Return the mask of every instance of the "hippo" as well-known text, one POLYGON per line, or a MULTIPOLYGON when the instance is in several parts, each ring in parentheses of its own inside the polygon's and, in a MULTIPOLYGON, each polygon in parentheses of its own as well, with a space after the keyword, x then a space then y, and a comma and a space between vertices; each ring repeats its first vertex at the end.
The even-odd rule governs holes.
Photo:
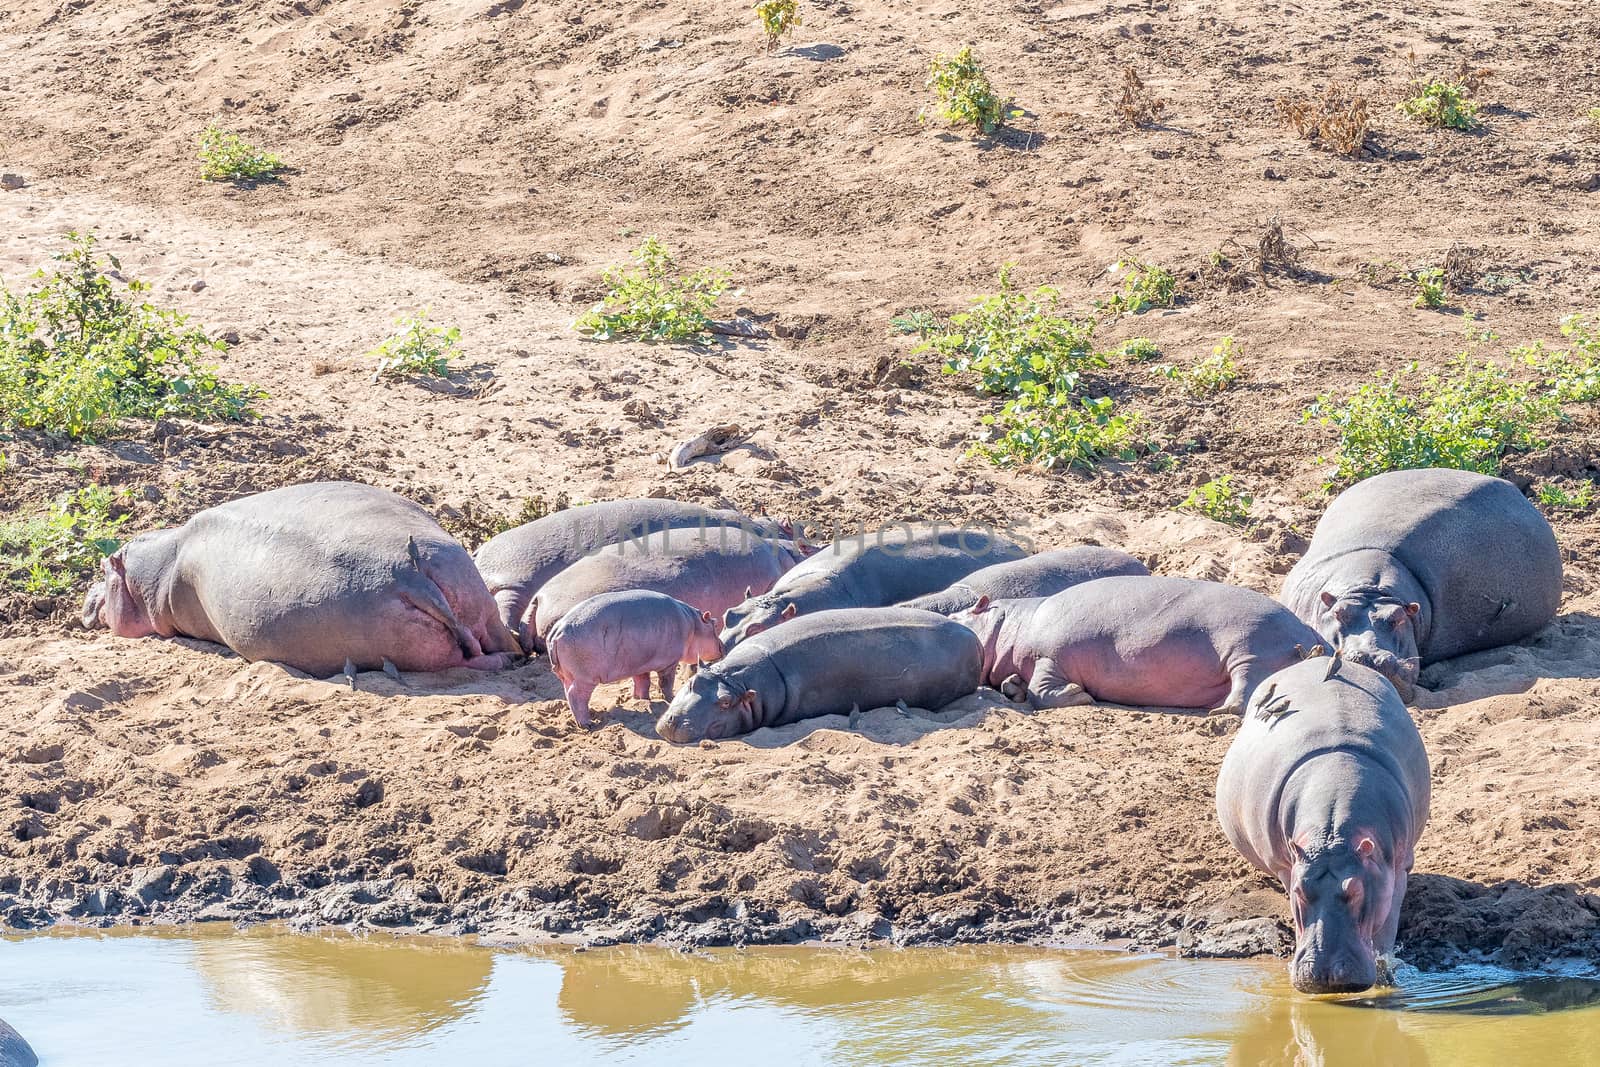
POLYGON ((525 643, 542 652, 551 628, 576 604, 601 593, 633 589, 661 592, 703 611, 710 611, 719 621, 726 610, 757 592, 764 592, 805 556, 802 548, 793 542, 763 539, 742 528, 720 526, 669 530, 608 546, 564 568, 540 589, 524 614, 525 643))
POLYGON ((1130 555, 1115 549, 1086 545, 1043 552, 1018 560, 992 565, 973 572, 944 590, 906 601, 901 606, 914 607, 948 616, 972 608, 983 595, 992 600, 1033 598, 1048 596, 1087 581, 1119 575, 1145 576, 1151 573, 1144 564, 1130 555))
POLYGON ((700 610, 664 594, 640 589, 591 596, 565 613, 548 634, 548 654, 553 672, 561 681, 577 724, 587 727, 593 722, 588 702, 596 685, 632 678, 635 699, 648 699, 651 673, 656 673, 664 699, 672 700, 678 663, 716 662, 723 654, 713 613, 700 610))
POLYGON ((987 532, 942 528, 936 524, 902 523, 835 541, 789 571, 768 592, 748 598, 726 613, 722 638, 726 649, 799 614, 843 608, 888 606, 941 590, 982 568, 1027 557, 1021 546, 987 532))
POLYGON ((1411 702, 1422 665, 1518 641, 1550 623, 1559 607, 1563 577, 1560 551, 1548 521, 1511 483, 1501 479, 1459 470, 1428 469, 1391 472, 1364 480, 1337 496, 1319 521, 1306 554, 1286 578, 1279 599, 1351 660, 1377 669, 1393 682, 1403 699, 1411 702))
POLYGON ((478 548, 474 560, 498 606, 504 625, 525 638, 523 617, 537 592, 557 573, 601 547, 671 529, 723 526, 744 527, 763 537, 788 538, 788 527, 746 517, 738 512, 664 499, 644 498, 604 501, 565 509, 495 535, 478 548))
POLYGON ((1336 654, 1315 656, 1271 674, 1256 692, 1220 769, 1215 805, 1226 838, 1256 867, 1279 878, 1289 894, 1297 944, 1289 969, 1294 987, 1306 993, 1355 992, 1392 979, 1388 966, 1417 841, 1429 816, 1430 766, 1422 738, 1394 687, 1381 673, 1336 654))
POLYGON ((119 637, 187 636, 224 644, 248 660, 270 660, 321 677, 352 668, 432 671, 464 666, 485 671, 509 666, 520 651, 469 556, 420 506, 381 488, 349 482, 320 482, 292 486, 241 498, 200 512, 182 526, 140 534, 104 560, 104 580, 91 589, 84 604, 83 624, 108 628, 119 637))
POLYGON ((974 630, 983 645, 985 681, 1014 699, 1026 699, 1037 708, 1065 707, 1099 701, 1131 705, 1214 709, 1238 714, 1260 680, 1298 659, 1297 647, 1311 648, 1319 636, 1284 607, 1260 593, 1219 583, 1172 577, 1120 576, 1092 580, 1048 597, 992 602, 983 597, 970 609, 951 617, 974 630))
POLYGON ((0 1067, 37 1067, 39 1061, 33 1050, 17 1031, 4 1021, 0 1019, 0 1067))
POLYGON ((810 614, 741 642, 718 663, 701 668, 672 701, 656 726, 661 738, 677 743, 722 738, 823 715, 904 702, 915 707, 938 708, 977 691, 981 657, 977 640, 969 629, 934 613, 901 607, 827 610, 810 614))

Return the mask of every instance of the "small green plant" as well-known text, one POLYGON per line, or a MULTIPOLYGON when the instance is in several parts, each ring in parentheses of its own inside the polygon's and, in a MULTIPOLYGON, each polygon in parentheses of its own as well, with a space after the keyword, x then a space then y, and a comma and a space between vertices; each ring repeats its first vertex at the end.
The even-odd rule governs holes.
POLYGON ((753 9, 762 28, 767 51, 774 51, 786 34, 792 34, 793 29, 801 24, 797 0, 760 0, 753 9))
POLYGON ((999 465, 1036 463, 1047 468, 1072 467, 1091 469, 1103 458, 1132 459, 1136 453, 1134 434, 1138 422, 1137 415, 1116 412, 1110 397, 1089 398, 1051 389, 1043 382, 1024 384, 998 413, 984 416, 986 436, 969 450, 999 465))
POLYGON ((1178 505, 1179 509, 1194 511, 1214 520, 1231 525, 1240 525, 1248 520, 1253 498, 1234 489, 1231 474, 1220 476, 1197 487, 1178 505))
POLYGON ((1168 366, 1157 369, 1163 376, 1180 383, 1188 395, 1197 398, 1202 398, 1220 393, 1230 387, 1240 377, 1234 360, 1237 345, 1231 336, 1222 338, 1218 345, 1213 347, 1212 354, 1186 369, 1168 366))
POLYGON ((1159 358, 1161 354, 1161 349, 1152 339, 1141 337, 1135 337, 1123 341, 1116 350, 1116 354, 1132 362, 1146 362, 1159 358))
POLYGON ((590 339, 604 341, 629 339, 651 342, 678 342, 699 340, 706 332, 710 311, 729 286, 728 273, 704 268, 678 277, 672 254, 656 237, 648 237, 634 254, 637 269, 615 266, 604 271, 603 280, 608 290, 602 301, 575 322, 575 328, 590 339))
POLYGON ((1419 289, 1413 306, 1417 308, 1436 309, 1445 306, 1445 271, 1441 268, 1425 268, 1413 272, 1411 277, 1419 289))
POLYGON ((1012 100, 998 95, 969 46, 963 48, 953 56, 940 56, 933 61, 927 84, 936 97, 939 114, 952 125, 970 125, 984 134, 991 134, 1021 112, 1013 107, 1012 100))
POLYGON ((36 595, 62 595, 93 579, 102 560, 118 548, 117 533, 128 516, 111 516, 116 497, 110 489, 95 484, 60 495, 46 515, 24 519, 13 519, 0 523, 0 587, 36 595))
POLYGON ((0 427, 42 430, 76 439, 91 438, 116 429, 125 417, 181 417, 236 420, 252 416, 251 404, 265 394, 254 387, 225 384, 205 361, 226 351, 180 313, 154 307, 140 298, 150 287, 137 279, 120 288, 105 271, 122 269, 116 257, 98 253, 93 235, 70 233, 64 250, 53 254, 55 268, 36 272, 34 289, 15 293, 0 283, 0 427))
POLYGON ((1412 387, 1415 363, 1400 372, 1365 383, 1351 396, 1339 400, 1324 394, 1305 410, 1302 417, 1339 430, 1334 481, 1351 482, 1391 470, 1438 467, 1497 473, 1504 452, 1537 447, 1536 428, 1560 417, 1557 400, 1513 379, 1505 369, 1488 362, 1475 365, 1465 353, 1412 387))
POLYGON ((1600 127, 1600 106, 1588 108, 1582 115, 1590 122, 1600 127))
POLYGON ((1541 382, 1548 394, 1559 403, 1580 403, 1600 400, 1600 322, 1575 314, 1562 319, 1560 331, 1571 343, 1567 349, 1550 350, 1542 342, 1519 350, 1517 354, 1541 375, 1541 382))
POLYGON ((1540 504, 1550 509, 1579 510, 1587 510, 1594 502, 1594 483, 1586 481, 1581 483, 1572 491, 1554 482, 1547 482, 1540 485, 1537 490, 1537 499, 1540 504))
POLYGON ((285 167, 283 160, 276 155, 262 151, 247 143, 238 136, 211 125, 201 134, 198 158, 202 165, 201 175, 204 180, 215 181, 249 182, 271 179, 285 167))
POLYGON ((1022 386, 1042 382, 1052 389, 1070 393, 1077 389, 1082 368, 1105 366, 1105 358, 1093 352, 1094 321, 1058 314, 1059 291, 1043 285, 1026 294, 1012 287, 1011 268, 1009 264, 999 272, 1000 292, 978 299, 968 311, 951 316, 946 325, 924 333, 924 341, 914 352, 932 351, 941 357, 945 374, 978 373, 981 391, 1000 396, 1017 392, 1022 386))
POLYGON ((1114 262, 1109 271, 1121 279, 1121 290, 1099 304, 1100 309, 1113 314, 1141 314, 1150 309, 1173 307, 1178 297, 1177 279, 1174 273, 1164 268, 1137 260, 1114 262))
POLYGON ((940 323, 938 317, 929 311, 921 309, 911 309, 892 317, 889 324, 892 333, 925 336, 939 329, 940 323))
POLYGON ((1467 86, 1437 79, 1424 82, 1419 81, 1413 84, 1413 95, 1398 104, 1398 109, 1408 117, 1431 126, 1462 131, 1471 130, 1479 124, 1480 107, 1471 97, 1467 86))
POLYGON ((379 357, 373 380, 424 377, 445 377, 449 371, 449 364, 461 355, 459 346, 460 332, 458 328, 434 326, 428 322, 428 309, 424 308, 412 314, 396 319, 396 333, 369 351, 366 355, 379 357))

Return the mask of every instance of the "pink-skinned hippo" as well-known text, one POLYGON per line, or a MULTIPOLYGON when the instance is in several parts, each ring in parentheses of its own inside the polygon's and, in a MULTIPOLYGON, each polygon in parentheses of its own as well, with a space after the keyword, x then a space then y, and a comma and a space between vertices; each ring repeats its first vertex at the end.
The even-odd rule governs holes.
POLYGON ((1129 554, 1115 549, 1087 545, 1043 552, 1018 560, 995 564, 973 572, 944 590, 906 601, 902 605, 949 615, 970 609, 984 596, 991 601, 1044 597, 1098 578, 1127 575, 1142 576, 1151 573, 1144 564, 1129 554))
POLYGON ((755 593, 766 590, 805 556, 802 548, 790 541, 768 540, 742 528, 719 526, 669 530, 607 546, 572 564, 549 580, 537 593, 524 616, 530 646, 543 651, 552 628, 573 607, 594 595, 625 590, 648 590, 669 595, 720 620, 727 609, 755 593))
POLYGON ((33 1050, 17 1031, 4 1021, 0 1019, 0 1067, 37 1067, 39 1061, 33 1050))
POLYGON ((479 547, 473 559, 500 608, 502 621, 524 641, 525 651, 534 652, 524 618, 535 595, 555 574, 602 547, 672 529, 730 526, 748 528, 761 537, 789 537, 788 529, 780 524, 749 518, 733 510, 712 509, 696 504, 653 498, 605 501, 568 508, 498 534, 479 547))
POLYGON ((661 737, 676 744, 730 737, 763 727, 782 725, 813 717, 904 702, 912 707, 939 708, 976 691, 981 663, 979 645, 969 629, 936 614, 906 607, 826 610, 810 614, 750 638, 728 652, 720 662, 701 668, 674 698, 656 726, 661 737))
POLYGON ((769 591, 749 598, 726 613, 722 638, 727 648, 798 615, 833 609, 889 606, 944 589, 983 567, 1026 558, 1024 548, 989 531, 944 528, 936 524, 901 523, 836 540, 789 571, 769 591))
POLYGON ((553 672, 561 681, 577 724, 587 727, 593 722, 588 702, 596 685, 632 678, 635 699, 649 699, 651 673, 657 676, 664 699, 672 700, 678 664, 714 662, 723 656, 717 623, 711 612, 700 610, 664 594, 640 589, 591 596, 566 612, 548 633, 548 654, 553 672))
POLYGON ((1373 667, 1392 680, 1404 700, 1411 701, 1421 667, 1440 660, 1519 641, 1550 623, 1559 607, 1563 576, 1560 552, 1548 521, 1510 482, 1462 470, 1428 469, 1392 472, 1366 479, 1337 496, 1320 519, 1306 554, 1287 576, 1279 598, 1349 660, 1373 667))
POLYGON ((1380 974, 1392 952, 1415 847, 1430 813, 1430 766, 1421 736, 1393 686, 1377 671, 1341 658, 1318 655, 1273 674, 1258 688, 1221 768, 1217 785, 1217 811, 1225 836, 1254 866, 1279 878, 1288 893, 1297 942, 1289 971, 1295 988, 1308 993, 1358 992, 1393 976, 1380 974))
POLYGON ((1128 705, 1211 709, 1239 713, 1261 679, 1298 660, 1297 646, 1306 650, 1317 644, 1318 635, 1277 602, 1252 590, 1180 577, 1120 576, 1093 580, 1045 598, 990 602, 986 599, 951 618, 971 628, 980 639, 984 657, 984 681, 1016 700, 1024 697, 1037 708, 1065 707, 1098 701, 1128 705))
POLYGON ((83 619, 86 626, 103 626, 122 637, 188 636, 226 645, 247 660, 270 660, 322 677, 350 666, 377 670, 387 662, 400 670, 434 671, 463 666, 490 671, 510 665, 519 653, 469 555, 418 505, 384 489, 350 482, 321 482, 291 486, 238 499, 201 512, 180 527, 145 533, 133 538, 104 561, 105 579, 87 595, 83 619))

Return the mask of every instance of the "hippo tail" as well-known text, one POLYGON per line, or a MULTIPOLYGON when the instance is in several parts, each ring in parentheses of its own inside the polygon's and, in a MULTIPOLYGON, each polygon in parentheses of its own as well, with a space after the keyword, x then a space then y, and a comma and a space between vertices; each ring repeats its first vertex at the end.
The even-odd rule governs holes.
POLYGON ((465 659, 473 659, 496 649, 485 649, 482 644, 468 628, 463 626, 437 584, 422 571, 416 570, 414 580, 402 582, 402 597, 413 607, 434 619, 449 632, 457 644, 465 659))

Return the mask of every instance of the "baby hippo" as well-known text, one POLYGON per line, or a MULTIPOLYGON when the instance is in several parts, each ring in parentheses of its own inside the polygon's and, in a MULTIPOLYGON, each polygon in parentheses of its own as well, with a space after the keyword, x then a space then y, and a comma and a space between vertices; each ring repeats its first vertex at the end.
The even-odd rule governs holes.
POLYGON ((596 685, 632 678, 635 699, 648 699, 651 673, 656 673, 664 699, 672 700, 678 664, 716 661, 723 655, 714 616, 664 594, 639 589, 593 596, 568 611, 548 634, 548 653, 552 669, 563 685, 569 705, 578 724, 586 727, 592 723, 589 701, 596 685))
POLYGON ((982 598, 971 610, 951 616, 977 633, 983 648, 984 682, 1042 709, 1102 701, 1127 705, 1215 709, 1238 714, 1261 679, 1298 660, 1297 646, 1308 649, 1318 643, 1318 635, 1280 604, 1257 592, 1213 582, 1152 576, 1118 576, 1091 581, 1046 598, 991 602, 982 598))
POLYGON ((1273 674, 1258 690, 1219 772, 1216 799, 1218 818, 1229 841, 1256 867, 1277 877, 1288 892, 1297 945, 1290 968, 1294 987, 1309 994, 1363 991, 1383 979, 1379 965, 1392 953, 1416 843, 1430 813, 1430 766, 1421 736, 1392 685, 1375 670, 1337 657, 1315 657, 1273 674))
POLYGON ((977 691, 980 660, 978 642, 967 628, 930 612, 895 607, 874 609, 837 609, 806 615, 739 643, 720 663, 698 671, 688 687, 679 692, 656 725, 661 738, 678 743, 727 737, 823 715, 848 713, 854 704, 867 709, 903 701, 915 707, 938 708, 977 691))
POLYGON ((1122 575, 1149 575, 1148 567, 1132 556, 1116 549, 1084 545, 1043 552, 1022 559, 999 563, 977 570, 941 591, 906 601, 901 605, 949 615, 970 609, 985 595, 992 601, 1050 596, 1067 588, 1100 578, 1122 575))

